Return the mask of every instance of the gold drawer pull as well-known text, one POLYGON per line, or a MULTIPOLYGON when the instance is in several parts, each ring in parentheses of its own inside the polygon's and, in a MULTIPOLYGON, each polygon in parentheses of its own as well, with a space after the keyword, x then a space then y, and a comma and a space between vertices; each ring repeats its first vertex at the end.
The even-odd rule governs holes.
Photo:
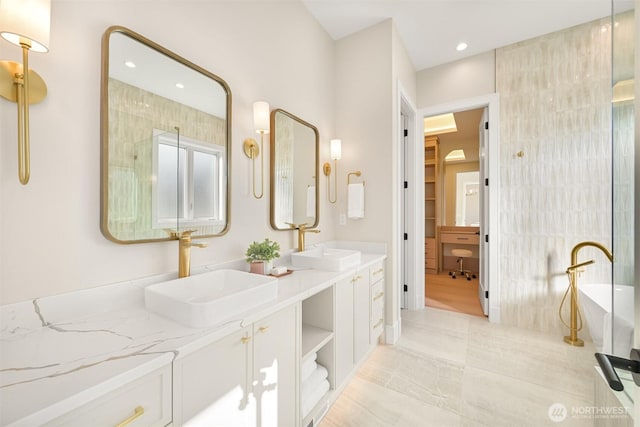
POLYGON ((384 272, 384 268, 381 268, 373 272, 374 275, 376 275, 384 272))
POLYGON ((362 276, 361 275, 357 275, 353 277, 351 281, 352 284, 356 282, 361 279, 362 279, 362 276))
POLYGON ((269 330, 269 326, 263 326, 259 327, 259 333, 264 333, 268 331, 269 330))
POLYGON ((378 328, 383 322, 384 321, 383 318, 380 318, 377 323, 373 326, 374 329, 378 328))
POLYGON ((248 343, 251 339, 251 337, 249 336, 245 336, 241 338, 241 342, 244 344, 248 343))
POLYGON ((140 417, 144 414, 144 408, 141 406, 137 406, 134 410, 134 414, 132 415, 128 418, 124 420, 120 423, 115 426, 117 427, 124 427, 130 424, 135 420, 140 417))
POLYGON ((384 296, 384 292, 382 291, 376 295, 373 299, 373 301, 375 301, 383 297, 384 296))

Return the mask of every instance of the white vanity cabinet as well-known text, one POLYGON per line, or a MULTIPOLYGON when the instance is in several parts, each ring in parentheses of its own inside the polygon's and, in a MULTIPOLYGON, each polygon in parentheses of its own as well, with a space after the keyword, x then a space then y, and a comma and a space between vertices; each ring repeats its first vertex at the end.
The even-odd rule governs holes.
POLYGON ((353 308, 354 314, 354 353, 353 364, 356 365, 362 360, 367 353, 370 347, 370 332, 369 328, 370 322, 370 290, 369 269, 357 271, 353 278, 354 304, 353 308))
POLYGON ((132 427, 141 426, 163 427, 171 423, 172 419, 171 400, 171 365, 167 365, 159 369, 124 385, 113 391, 93 400, 44 425, 49 426, 76 426, 80 427, 93 426, 128 426, 132 427))
POLYGON ((352 275, 339 281, 335 284, 336 300, 335 304, 336 322, 336 384, 342 384, 365 354, 369 348, 369 271, 366 269, 357 271, 352 275))
POLYGON ((375 344, 382 333, 384 329, 384 312, 385 290, 385 276, 384 261, 380 261, 372 266, 369 270, 370 274, 371 291, 370 294, 371 301, 370 306, 370 344, 375 344))
POLYGON ((174 424, 181 426, 266 426, 295 425, 296 414, 296 343, 297 305, 292 305, 174 362, 174 424))

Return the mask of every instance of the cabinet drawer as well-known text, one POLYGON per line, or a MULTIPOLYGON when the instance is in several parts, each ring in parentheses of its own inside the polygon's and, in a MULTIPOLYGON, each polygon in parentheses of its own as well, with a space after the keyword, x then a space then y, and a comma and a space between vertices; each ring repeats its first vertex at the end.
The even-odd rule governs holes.
POLYGON ((385 273, 384 268, 384 262, 382 261, 377 263, 376 263, 370 267, 369 272, 370 270, 370 283, 374 283, 384 278, 385 273))
POLYGON ((371 303, 372 305, 378 301, 380 301, 378 300, 384 301, 384 281, 380 281, 373 284, 372 283, 371 290, 371 303))
POLYGON ((475 234, 463 233, 441 233, 440 237, 442 243, 454 243, 471 244, 475 244, 475 245, 479 244, 479 235, 475 234))
POLYGON ((425 241, 425 250, 427 253, 430 252, 435 252, 436 246, 436 240, 433 238, 426 238, 425 241))
POLYGON ((150 426, 157 427, 165 426, 172 422, 172 378, 171 364, 133 381, 70 412, 52 421, 46 426, 111 426, 126 425, 132 427, 150 426), (128 424, 120 424, 128 421, 128 424))
POLYGON ((370 342, 375 343, 383 329, 384 325, 384 309, 385 295, 384 282, 380 281, 371 286, 371 304, 370 327, 370 342))
POLYGON ((436 267, 436 262, 435 258, 426 258, 425 261, 425 267, 431 269, 435 269, 436 267))

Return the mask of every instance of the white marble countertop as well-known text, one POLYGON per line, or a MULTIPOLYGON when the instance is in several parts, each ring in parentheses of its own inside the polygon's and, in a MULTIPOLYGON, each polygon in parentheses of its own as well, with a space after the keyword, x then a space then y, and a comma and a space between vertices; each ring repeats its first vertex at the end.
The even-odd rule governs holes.
MULTIPOLYGON (((106 286, 4 306, 0 307, 0 425, 41 425, 130 381, 143 376, 280 309, 304 299, 330 286, 338 280, 353 273, 355 268, 341 272, 300 270, 279 279, 278 298, 210 328, 194 330, 145 310, 144 287, 169 278, 157 277, 106 286)), ((384 245, 363 245, 361 269, 385 258, 384 245)), ((198 269, 200 273, 214 269, 228 267, 230 263, 198 269)), ((241 269, 242 263, 235 263, 241 269)))

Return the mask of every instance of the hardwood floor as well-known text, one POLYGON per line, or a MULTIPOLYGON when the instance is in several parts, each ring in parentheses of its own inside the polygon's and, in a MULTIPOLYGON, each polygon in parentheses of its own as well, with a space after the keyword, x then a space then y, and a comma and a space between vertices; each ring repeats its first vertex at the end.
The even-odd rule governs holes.
POLYGON ((447 272, 436 275, 429 274, 425 275, 425 306, 478 316, 484 317, 478 296, 478 279, 467 280, 463 277, 459 277, 452 279, 447 272))

